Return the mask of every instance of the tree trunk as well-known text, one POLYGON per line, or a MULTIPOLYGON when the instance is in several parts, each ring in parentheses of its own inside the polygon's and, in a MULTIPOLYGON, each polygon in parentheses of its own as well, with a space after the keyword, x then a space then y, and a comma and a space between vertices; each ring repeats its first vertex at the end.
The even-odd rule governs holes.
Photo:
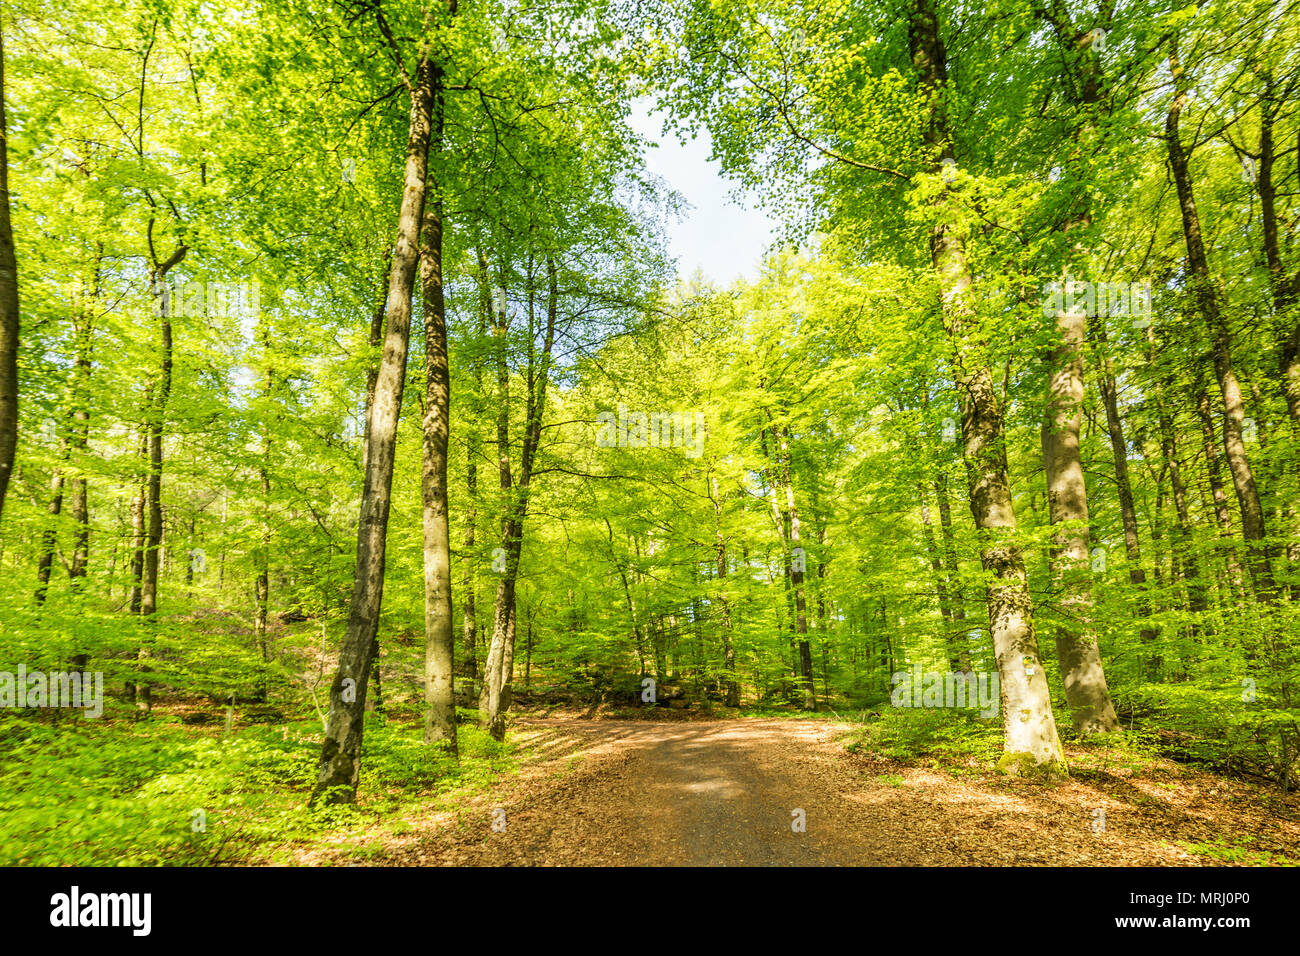
POLYGON ((17 358, 19 343, 20 308, 16 254, 10 214, 10 200, 8 183, 7 122, 5 103, 3 22, 0 18, 0 517, 2 517, 6 494, 12 474, 17 441, 18 417, 18 369, 17 358))
POLYGON ((924 484, 918 484, 922 534, 933 577, 937 601, 943 625, 944 645, 947 651, 950 670, 955 672, 964 671, 961 656, 962 647, 954 626, 954 617, 942 555, 937 545, 924 484))
POLYGON ((966 622, 967 618, 951 513, 948 475, 941 469, 934 482, 940 521, 941 538, 948 583, 948 593, 958 645, 957 659, 959 669, 964 672, 970 670, 972 666, 966 622))
MULTIPOLYGON (((151 629, 157 610, 160 549, 163 535, 161 493, 164 458, 163 445, 167 411, 172 384, 173 358, 172 298, 166 283, 167 272, 185 258, 188 249, 182 242, 165 262, 154 262, 150 277, 150 288, 155 298, 159 333, 157 378, 153 381, 145 426, 145 443, 147 450, 146 474, 141 508, 145 523, 140 579, 139 615, 145 627, 137 656, 140 673, 148 673, 152 641, 151 629)), ((152 712, 151 688, 148 682, 141 680, 135 684, 135 700, 138 713, 147 716, 152 712)))
MULTIPOLYGON (((269 600, 269 583, 271 531, 268 518, 264 513, 259 545, 255 555, 256 574, 254 583, 255 607, 254 632, 260 655, 264 665, 270 662, 268 626, 269 600)), ((266 462, 271 452, 271 441, 268 435, 264 442, 263 463, 259 469, 264 509, 269 509, 271 487, 266 462)), ((264 703, 268 692, 265 675, 258 682, 256 698, 259 703, 264 703)))
POLYGON ((331 687, 329 716, 312 802, 354 803, 360 768, 367 684, 375 646, 384 584, 385 550, 397 432, 408 353, 412 296, 416 275, 421 221, 424 207, 433 97, 433 65, 426 59, 419 63, 412 93, 403 193, 387 293, 384 349, 368 419, 365 476, 358 524, 356 569, 349 616, 339 656, 339 668, 331 687))
MULTIPOLYGON (((1129 580, 1137 595, 1136 603, 1139 616, 1145 621, 1149 620, 1151 613, 1145 570, 1142 563, 1138 525, 1127 458, 1127 446, 1118 406, 1118 392, 1110 356, 1106 351, 1105 317, 1098 317, 1094 329, 1094 339, 1102 353, 1099 387, 1105 409, 1108 435, 1110 441, 1125 544, 1129 580)), ((1140 631, 1140 642, 1146 646, 1154 645, 1157 639, 1156 628, 1144 623, 1140 631)), ((1158 666, 1158 657, 1148 658, 1148 677, 1154 679, 1158 666)))
MULTIPOLYGON (((477 646, 478 642, 475 545, 477 538, 478 496, 477 466, 481 445, 478 422, 483 410, 482 391, 482 365, 476 353, 470 362, 472 381, 469 402, 471 409, 467 440, 465 560, 463 574, 463 637, 462 674, 472 682, 478 678, 477 646)), ((479 308, 478 333, 481 339, 485 334, 492 308, 488 263, 481 249, 477 249, 479 308)))
MULTIPOLYGON (((453 756, 457 750, 455 701, 453 688, 455 635, 453 620, 447 466, 451 405, 451 394, 443 277, 443 204, 436 176, 432 185, 432 201, 426 205, 422 237, 421 270, 424 305, 426 385, 423 415, 423 457, 422 478, 425 608, 425 648, 424 681, 425 700, 424 743, 443 743, 453 756)), ((437 158, 443 149, 443 95, 441 89, 441 71, 434 68, 435 90, 431 154, 437 158)))
MULTIPOLYGON (((523 446, 521 451, 518 486, 513 484, 509 450, 509 372, 506 360, 507 315, 503 307, 497 313, 497 378, 499 407, 497 425, 497 439, 500 483, 507 505, 507 514, 503 517, 501 546, 505 553, 505 571, 498 587, 494 613, 493 635, 486 664, 483 691, 480 697, 480 721, 495 739, 504 739, 505 715, 511 700, 511 673, 515 634, 515 595, 534 459, 540 441, 558 314, 558 281, 553 257, 546 258, 548 287, 546 321, 540 355, 529 352, 529 360, 523 446)), ((534 337, 529 329, 530 348, 534 337)))
MULTIPOLYGON (((1004 756, 998 765, 1009 773, 1033 770, 1050 773, 1064 768, 1064 755, 1057 733, 1046 676, 1041 663, 1023 557, 1014 539, 1016 523, 1007 475, 1002 410, 969 298, 971 276, 962 235, 946 222, 950 199, 945 189, 936 202, 938 221, 931 234, 931 260, 939 284, 945 331, 952 350, 952 374, 961 398, 962 435, 972 515, 981 536, 981 563, 992 579, 987 594, 990 629, 999 671, 1004 733, 1004 756)), ((951 140, 940 94, 947 78, 946 53, 931 0, 915 0, 908 28, 913 62, 932 100, 928 138, 935 153, 933 171, 938 173, 940 157, 952 158, 951 140)))
POLYGON ((64 476, 60 467, 55 469, 51 482, 51 496, 47 512, 50 524, 42 531, 41 550, 38 562, 38 584, 35 594, 35 603, 39 608, 46 600, 57 541, 57 522, 62 510, 64 495, 64 476))
MULTIPOLYGON (((145 515, 147 476, 145 465, 148 449, 147 428, 142 424, 136 451, 138 470, 134 476, 135 490, 130 506, 132 537, 131 562, 130 566, 131 582, 129 610, 133 616, 138 616, 141 606, 142 585, 146 528, 146 519, 145 515)), ((150 392, 146 390, 146 404, 150 403, 150 392)))
MULTIPOLYGON (((510 412, 508 350, 509 313, 503 295, 494 312, 497 402, 496 440, 498 464, 498 480, 507 508, 501 519, 501 549, 504 553, 505 565, 497 588, 493 611, 493 629, 489 646, 479 704, 481 725, 497 740, 504 739, 504 716, 501 712, 502 665, 507 634, 509 610, 514 601, 513 543, 515 538, 511 515, 513 508, 509 497, 513 486, 509 445, 509 416, 510 412)), ((503 268, 501 278, 501 289, 505 286, 503 268)))
MULTIPOLYGON (((1156 395, 1158 421, 1161 431, 1161 446, 1162 454, 1168 466, 1177 526, 1177 546, 1174 551, 1180 555, 1188 588, 1188 609, 1200 616, 1207 608, 1204 584, 1194 550, 1193 534, 1185 484, 1183 480, 1173 419, 1164 404, 1161 390, 1157 390, 1156 395)), ((1199 628, 1199 617, 1193 628, 1199 628)))
MULTIPOLYGON (((1050 562, 1060 613, 1053 626, 1063 681, 1075 731, 1083 735, 1111 732, 1119 727, 1105 677, 1093 621, 1089 518, 1086 487, 1080 449, 1083 391, 1083 352, 1088 321, 1086 311, 1073 309, 1073 296, 1066 296, 1066 307, 1055 310, 1055 340, 1049 361, 1050 373, 1041 432, 1050 525, 1056 527, 1050 562)), ((1086 184, 1094 181, 1091 166, 1096 150, 1097 115, 1104 108, 1103 79, 1099 59, 1092 50, 1079 43, 1079 32, 1060 9, 1039 12, 1056 31, 1070 80, 1065 86, 1076 116, 1069 159, 1070 183, 1086 184)), ((1059 229, 1066 239, 1064 280, 1074 280, 1074 266, 1084 258, 1092 219, 1090 195, 1086 186, 1077 188, 1059 229)))
MULTIPOLYGON (((75 378, 72 433, 70 440, 73 467, 71 481, 72 514, 74 526, 72 559, 68 571, 71 589, 78 592, 88 571, 89 539, 88 481, 86 475, 86 460, 88 449, 91 396, 92 354, 93 343, 92 306, 99 298, 104 245, 100 243, 97 248, 90 304, 81 299, 76 305, 75 318, 76 356, 74 362, 75 378)), ((74 668, 85 669, 86 655, 79 654, 73 658, 74 668)))
POLYGON ((800 550, 800 561, 791 568, 791 583, 793 588, 795 605, 795 630, 797 635, 799 659, 799 677, 804 710, 816 711, 817 707, 809 637, 804 586, 806 562, 806 554, 802 553, 800 519, 794 496, 789 428, 782 427, 780 439, 787 509, 790 521, 790 545, 792 553, 795 548, 800 550))
POLYGON ((739 684, 736 677, 736 665, 732 629, 731 606, 724 592, 728 575, 726 543, 721 531, 722 503, 719 497, 716 478, 710 478, 710 488, 715 514, 715 538, 716 576, 719 582, 718 602, 721 610, 722 638, 724 658, 724 669, 727 675, 725 705, 730 708, 740 707, 739 684))
POLYGON ((1193 299, 1208 327, 1211 336, 1213 364, 1224 404, 1223 429, 1224 451, 1240 507, 1243 537, 1248 547, 1248 564, 1258 600, 1270 605, 1277 597, 1267 545, 1264 518, 1256 483, 1243 438, 1244 408, 1240 387, 1233 368, 1230 332, 1209 270, 1187 157, 1179 136, 1179 122, 1182 109, 1187 100, 1187 81, 1177 53, 1175 38, 1169 61, 1177 90, 1166 115, 1165 138, 1170 165, 1178 192, 1193 299))
POLYGON ((1092 621, 1089 515, 1079 441, 1084 390, 1082 353, 1087 312, 1062 309, 1055 314, 1059 344, 1055 347, 1041 438, 1046 478, 1050 524, 1061 527, 1053 536, 1052 566, 1061 618, 1054 627, 1062 678, 1075 732, 1084 735, 1113 732, 1119 726, 1103 671, 1098 643, 1092 621))
POLYGON ((1293 433, 1300 436, 1300 319, 1295 310, 1300 293, 1300 273, 1287 278, 1280 250, 1276 204, 1274 125, 1281 103, 1275 91, 1272 75, 1265 71, 1260 74, 1264 89, 1261 110, 1257 189, 1260 196, 1265 258, 1268 271, 1278 345, 1279 386, 1287 407, 1293 433))

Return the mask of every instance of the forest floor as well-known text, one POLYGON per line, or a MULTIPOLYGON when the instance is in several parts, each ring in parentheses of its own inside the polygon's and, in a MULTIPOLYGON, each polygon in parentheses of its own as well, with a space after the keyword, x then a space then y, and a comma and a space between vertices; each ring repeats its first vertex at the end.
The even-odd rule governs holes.
MULTIPOLYGON (((1049 783, 1012 779, 984 771, 955 773, 846 749, 852 725, 816 720, 760 719, 667 722, 520 718, 510 732, 524 754, 520 769, 453 810, 408 813, 402 830, 368 846, 363 862, 379 865, 916 865, 929 866, 1022 865, 1178 866, 1300 863, 1300 797, 1163 761, 1132 765, 1094 752, 1066 750, 1074 768, 1070 779, 1049 783)), ((319 847, 304 852, 298 862, 329 865, 359 861, 347 846, 319 847)))

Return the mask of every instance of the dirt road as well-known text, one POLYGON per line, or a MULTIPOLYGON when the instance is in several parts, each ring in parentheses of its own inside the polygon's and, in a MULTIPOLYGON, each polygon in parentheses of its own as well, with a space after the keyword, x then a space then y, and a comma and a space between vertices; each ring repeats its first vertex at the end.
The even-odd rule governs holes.
POLYGON ((510 732, 529 755, 520 771, 454 811, 412 821, 412 830, 365 859, 377 865, 627 865, 639 866, 902 865, 1203 865, 1226 861, 1188 852, 1188 844, 1218 840, 1226 827, 1249 834, 1256 850, 1300 854, 1300 821, 1294 796, 1279 804, 1249 788, 1174 766, 1138 775, 1116 769, 1081 773, 1062 783, 1045 785, 979 774, 967 778, 845 753, 843 724, 788 720, 746 720, 667 723, 636 721, 520 719, 510 732))

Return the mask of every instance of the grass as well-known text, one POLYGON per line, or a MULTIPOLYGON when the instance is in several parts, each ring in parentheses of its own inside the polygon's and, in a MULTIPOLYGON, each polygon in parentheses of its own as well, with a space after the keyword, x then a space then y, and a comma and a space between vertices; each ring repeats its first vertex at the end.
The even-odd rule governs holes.
POLYGON ((1237 837, 1232 842, 1221 836, 1217 841, 1193 843, 1181 842, 1176 845, 1193 854, 1233 865, 1262 866, 1299 866, 1300 862, 1281 853, 1253 849, 1248 845, 1254 842, 1255 838, 1248 835, 1237 837))
POLYGON ((879 718, 860 725, 851 736, 846 746, 851 752, 874 753, 891 759, 943 768, 956 773, 975 773, 987 771, 1002 753, 1001 729, 996 721, 982 721, 966 715, 939 710, 889 708, 879 718))
POLYGON ((422 743, 420 725, 368 717, 358 804, 354 806, 307 808, 320 748, 320 723, 311 717, 282 724, 242 726, 226 737, 219 727, 195 728, 163 715, 149 721, 66 721, 57 726, 8 714, 0 724, 0 865, 219 865, 282 858, 289 849, 362 830, 400 810, 485 789, 514 767, 513 749, 472 726, 459 727, 460 761, 422 743))

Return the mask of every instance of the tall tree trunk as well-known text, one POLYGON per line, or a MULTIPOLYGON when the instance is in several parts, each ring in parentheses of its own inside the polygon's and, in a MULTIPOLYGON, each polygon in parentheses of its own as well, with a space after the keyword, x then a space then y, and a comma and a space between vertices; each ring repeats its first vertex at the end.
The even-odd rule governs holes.
MULTIPOLYGON (((499 408, 497 426, 497 437, 500 483, 508 507, 502 525, 502 547, 505 552, 505 571, 498 587, 494 613, 493 635, 486 663, 483 692, 480 696, 480 718, 483 725, 496 740, 504 739, 505 713, 511 701, 511 671, 515 634, 515 596, 534 459, 540 440, 558 317, 558 281, 554 258, 546 257, 547 285, 546 319, 540 356, 531 351, 535 329, 529 328, 529 360, 526 403, 518 485, 512 479, 509 449, 509 372, 506 360, 507 315, 504 307, 497 311, 497 379, 499 408)), ((530 287, 530 315, 532 298, 530 287)))
POLYGON ((1239 594, 1243 593, 1244 584, 1242 571, 1232 544, 1234 533, 1226 491, 1221 472, 1219 457, 1220 444, 1215 432, 1211 400, 1208 390, 1198 382, 1195 387, 1195 403, 1202 430, 1203 441, 1202 448, 1206 461, 1206 472, 1211 494, 1211 503, 1220 539, 1224 544, 1220 549, 1223 553, 1230 584, 1239 594))
POLYGON ((496 423, 496 437, 498 468, 498 481, 506 509, 501 518, 500 548, 504 553, 505 564, 498 582, 493 610, 493 627, 486 660, 483 684, 479 703, 481 724, 496 740, 504 739, 504 717, 500 709, 502 682, 501 671, 507 634, 509 610, 514 601, 514 572, 511 566, 513 552, 514 532, 511 516, 513 511, 510 495, 513 487, 509 441, 510 407, 508 349, 508 337, 510 318, 504 295, 505 277, 503 267, 500 276, 501 301, 495 302, 494 317, 497 416, 496 423))
MULTIPOLYGON (((364 477, 369 457, 372 411, 382 358, 380 350, 384 340, 387 294, 392 268, 392 246, 384 250, 379 282, 379 293, 371 319, 371 326, 368 341, 370 349, 379 355, 367 369, 365 412, 362 441, 361 471, 364 477)), ((380 644, 376 628, 371 651, 371 677, 375 685, 375 712, 382 713, 383 709, 380 667, 380 644)))
POLYGON ((964 635, 959 638, 954 625, 954 616, 943 559, 935 538, 929 505, 924 484, 918 484, 921 523, 923 539, 931 568, 940 614, 943 623, 944 643, 948 656, 950 670, 957 672, 964 671, 961 654, 964 635))
MULTIPOLYGON (((256 573, 254 582, 255 602, 254 634, 262 662, 267 665, 271 660, 268 629, 271 532, 269 518, 264 512, 259 543, 255 556, 256 573)), ((263 462, 259 468, 263 509, 269 509, 271 489, 270 478, 266 462, 270 455, 271 440, 268 434, 264 442, 263 462)), ((266 702, 268 690, 265 672, 258 680, 256 699, 260 704, 266 702)))
POLYGON ((38 584, 35 594, 35 602, 38 607, 42 605, 46 599, 57 542, 57 523, 62 510, 65 480, 61 465, 55 469, 51 482, 51 495, 47 512, 49 519, 49 524, 42 532, 40 553, 38 561, 38 584))
MULTIPOLYGON (((1204 585, 1200 574, 1199 563, 1195 554, 1192 527, 1185 485, 1178 455, 1178 447, 1173 419, 1164 404, 1162 390, 1157 390, 1156 395, 1158 421, 1161 432, 1161 444, 1162 454, 1168 466, 1177 525, 1177 544, 1175 550, 1183 564, 1184 576, 1188 586, 1188 609, 1199 615, 1205 611, 1207 606, 1204 585)), ((1193 628, 1199 627, 1199 618, 1193 628)))
MULTIPOLYGON (((1055 310, 1055 338, 1049 362, 1050 370, 1041 436, 1050 524, 1057 529, 1052 539, 1051 567, 1060 611, 1053 628, 1065 692, 1075 731, 1083 735, 1112 732, 1119 726, 1104 673, 1095 629, 1090 562, 1089 508, 1080 445, 1084 380, 1083 353, 1088 322, 1087 311, 1073 308, 1073 296, 1065 296, 1065 307, 1055 310)), ((1104 106, 1103 80, 1097 55, 1077 42, 1079 32, 1056 8, 1049 21, 1055 27, 1072 81, 1066 85, 1077 116, 1068 163, 1071 183, 1087 184, 1093 181, 1091 162, 1096 150, 1097 118, 1104 106)), ((1086 273, 1086 244, 1092 225, 1091 198, 1086 186, 1076 190, 1069 213, 1059 227, 1066 240, 1064 279, 1067 283, 1075 279, 1076 265, 1086 273)))
POLYGON ((476 449, 470 448, 467 466, 466 485, 468 503, 466 511, 465 551, 462 592, 462 651, 461 674, 472 682, 477 678, 477 626, 476 587, 474 553, 476 541, 477 505, 477 474, 476 449))
MULTIPOLYGON (((263 447, 258 469, 260 482, 262 515, 259 542, 254 554, 255 578, 254 582, 255 604, 254 633, 262 663, 269 664, 271 659, 268 628, 270 577, 270 554, 272 539, 270 515, 272 489, 270 471, 272 450, 271 425, 268 421, 264 426, 263 447)), ((263 393, 267 402, 273 401, 275 386, 274 369, 270 360, 271 332, 269 320, 262 320, 260 335, 266 369, 263 393)), ((268 693, 267 679, 265 669, 257 682, 255 699, 260 703, 265 703, 268 693)))
POLYGON ((1061 528, 1054 534, 1052 562, 1061 618, 1054 627, 1062 678, 1075 732, 1084 735, 1113 732, 1119 726, 1106 681, 1092 619, 1089 514, 1080 448, 1080 432, 1084 389, 1082 353, 1087 316, 1085 312, 1062 309, 1055 314, 1060 342, 1055 348, 1042 436, 1050 524, 1061 528))
POLYGON ((1296 314, 1297 300, 1300 296, 1300 273, 1287 277, 1280 249, 1276 203, 1274 128, 1281 101, 1277 95, 1271 73, 1263 70, 1260 75, 1265 90, 1260 105, 1261 110, 1257 190, 1260 197, 1265 258, 1268 272, 1278 345, 1279 386, 1287 407, 1293 433, 1300 436, 1300 315, 1296 314))
POLYGON ((949 599, 959 648, 957 654, 958 668, 964 672, 969 671, 972 665, 966 624, 967 616, 964 599, 964 590, 962 586, 949 498, 949 485, 948 476, 941 468, 933 484, 937 499, 945 570, 947 575, 949 599))
POLYGON ((799 677, 804 710, 816 711, 817 706, 807 619, 806 598, 804 590, 806 555, 801 545, 801 525, 794 494, 792 472, 792 453, 788 426, 780 429, 779 446, 782 458, 782 475, 785 486, 786 504, 790 522, 790 548, 800 550, 800 560, 792 566, 791 575, 795 606, 795 631, 797 635, 799 660, 799 677))
MULTIPOLYGON (((173 334, 172 319, 174 304, 167 282, 168 272, 185 258, 189 248, 182 242, 165 262, 154 260, 150 275, 150 289, 154 296, 158 322, 158 367, 150 392, 152 400, 148 407, 145 428, 147 455, 142 507, 145 524, 141 564, 139 616, 145 626, 137 656, 139 673, 148 673, 152 641, 152 628, 157 611, 161 543, 163 533, 161 496, 164 455, 163 443, 172 382, 173 362, 173 334)), ((151 685, 142 679, 135 684, 135 701, 138 713, 148 716, 152 710, 151 685)), ((152 238, 153 219, 149 221, 149 233, 152 238)))
POLYGON ((18 360, 20 309, 16 253, 10 213, 10 197, 8 184, 7 121, 5 103, 3 18, 0 16, 0 517, 2 517, 7 490, 12 475, 17 441, 18 417, 18 360))
POLYGON ((1233 366, 1230 330, 1221 309, 1204 247, 1187 154, 1181 142, 1179 128, 1181 113, 1188 96, 1186 77, 1178 56, 1175 36, 1169 57, 1170 69, 1175 81, 1175 94, 1166 115, 1165 138, 1169 161, 1178 193, 1193 299, 1209 329, 1212 345, 1213 364, 1224 404, 1223 429, 1224 450, 1240 509, 1243 536, 1248 548, 1248 564, 1258 600, 1270 605, 1277 597, 1267 545, 1264 517, 1254 475, 1243 438, 1244 408, 1241 391, 1233 366))
MULTIPOLYGON (((137 471, 133 478, 135 486, 130 508, 132 539, 130 571, 131 579, 129 610, 133 616, 138 616, 141 606, 146 524, 147 468, 148 439, 147 426, 142 423, 136 451, 137 471)), ((151 404, 151 390, 146 389, 146 405, 151 404)))
MULTIPOLYGON (((1151 614, 1145 569, 1142 563, 1138 524, 1128 464, 1127 445, 1118 405, 1118 391, 1111 358, 1108 352, 1104 317, 1098 316, 1094 326, 1094 339, 1102 354, 1099 381, 1099 388, 1106 414, 1107 430, 1112 453, 1130 583, 1136 592, 1136 604, 1139 616, 1145 621, 1149 621, 1151 614)), ((1140 629, 1140 642, 1150 648, 1157 641, 1157 630, 1147 622, 1140 629)), ((1158 656, 1151 656, 1147 662, 1148 677, 1154 679, 1158 670, 1158 656)))
MULTIPOLYGON (((422 505, 423 519, 425 611, 425 643, 424 686, 425 696, 424 743, 442 743, 454 755, 457 750, 455 701, 453 684, 455 639, 453 619, 447 467, 451 405, 451 394, 443 277, 443 202, 436 174, 432 182, 433 200, 426 205, 422 238, 421 267, 424 307, 426 386, 423 413, 422 505)), ((437 158, 442 152, 444 113, 440 69, 434 68, 435 87, 431 154, 437 158)))
MULTIPOLYGON (((72 418, 73 426, 70 438, 73 465, 71 498, 74 530, 72 559, 68 570, 70 585, 74 592, 79 591, 88 569, 90 531, 86 466, 89 438, 93 336, 93 307, 99 300, 103 254, 103 242, 98 244, 89 303, 82 296, 76 305, 75 314, 76 355, 74 362, 75 381, 72 418)), ((74 668, 85 669, 86 655, 76 654, 73 659, 74 668)))
POLYGON ((719 589, 718 598, 721 614, 724 669, 726 673, 725 690, 725 707, 736 708, 740 707, 739 686, 736 676, 735 652, 732 629, 731 606, 725 594, 726 581, 728 574, 726 543, 722 533, 722 503, 719 496, 716 478, 710 478, 710 489, 715 515, 715 540, 716 574, 719 589))
MULTIPOLYGON (((476 576, 476 554, 478 507, 478 460, 482 444, 478 426, 484 407, 483 396, 482 364, 476 353, 470 360, 472 383, 468 401, 471 407, 470 423, 467 429, 466 510, 465 554, 463 574, 463 652, 462 659, 463 675, 473 683, 478 677, 477 647, 478 643, 476 576)), ((478 269, 479 314, 478 333, 480 340, 484 337, 492 311, 492 301, 488 263, 482 250, 478 247, 476 254, 478 269)))
MULTIPOLYGON (((972 516, 981 536, 981 561, 991 579, 987 594, 990 629, 999 671, 1004 733, 1004 754, 999 767, 1012 774, 1032 769, 1048 773, 1064 768, 1064 755, 1057 733, 1046 676, 1041 663, 1023 557, 1014 538, 1016 523, 1007 474, 1002 411, 983 343, 978 337, 976 317, 969 301, 971 277, 962 234, 949 224, 947 206, 952 200, 945 190, 936 201, 937 223, 931 234, 931 260, 939 284, 945 331, 952 350, 952 374, 961 399, 962 434, 972 516)), ((947 78, 946 56, 932 0, 914 0, 909 27, 910 52, 923 86, 931 97, 928 139, 935 153, 934 172, 940 171, 939 157, 953 158, 948 123, 940 95, 947 78)))
POLYGON ((411 104, 403 193, 387 293, 384 348, 368 419, 364 484, 358 521, 356 571, 348 621, 340 650, 338 671, 331 687, 329 715, 312 802, 354 803, 359 776, 367 686, 375 648, 384 583, 385 549, 399 416, 403 392, 409 342, 412 298, 419 256, 419 236, 425 201, 427 165, 434 94, 433 64, 423 58, 417 69, 411 104))

